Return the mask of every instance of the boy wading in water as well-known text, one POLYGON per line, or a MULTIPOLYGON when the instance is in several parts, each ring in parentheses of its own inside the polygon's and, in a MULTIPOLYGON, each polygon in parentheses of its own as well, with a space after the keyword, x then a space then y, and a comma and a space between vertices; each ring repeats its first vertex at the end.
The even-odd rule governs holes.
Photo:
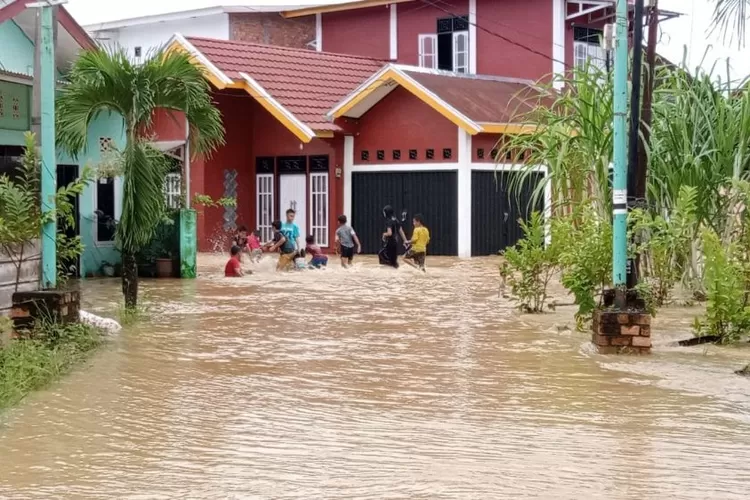
POLYGON ((296 213, 295 210, 290 208, 286 212, 286 222, 282 224, 280 230, 286 238, 293 246, 295 251, 301 249, 299 242, 301 235, 299 227, 295 222, 296 213))
POLYGON ((238 245, 233 245, 230 251, 231 256, 229 260, 225 266, 225 277, 243 277, 244 275, 241 265, 240 258, 241 253, 241 249, 238 245))
POLYGON ((361 243, 352 227, 347 225, 347 217, 341 214, 338 218, 339 225, 336 231, 335 240, 340 248, 341 264, 344 268, 348 267, 352 265, 356 244, 356 253, 361 253, 361 243))
POLYGON ((275 221, 271 224, 274 231, 273 240, 269 243, 266 244, 269 252, 274 252, 278 250, 280 254, 279 260, 277 264, 277 271, 289 269, 294 262, 296 251, 294 243, 289 240, 282 232, 282 225, 280 221, 275 221))
POLYGON ((406 262, 424 271, 425 269, 426 248, 430 240, 430 234, 428 229, 423 224, 423 220, 422 215, 418 214, 413 217, 413 224, 414 228, 411 241, 411 247, 407 252, 404 258, 406 262))
POLYGON ((384 244, 378 255, 380 264, 390 266, 394 268, 398 268, 398 250, 399 236, 403 242, 407 240, 400 221, 396 217, 393 209, 390 205, 386 205, 383 209, 383 215, 385 219, 385 231, 382 236, 384 244))

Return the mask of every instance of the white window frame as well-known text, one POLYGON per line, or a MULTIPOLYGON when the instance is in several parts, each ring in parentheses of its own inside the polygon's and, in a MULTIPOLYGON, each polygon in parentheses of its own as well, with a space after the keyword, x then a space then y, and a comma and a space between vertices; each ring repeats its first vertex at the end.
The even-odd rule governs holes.
POLYGON ((452 33, 453 47, 452 46, 453 64, 453 72, 458 73, 468 74, 470 65, 469 54, 470 50, 469 43, 469 31, 457 31, 452 33), (464 40, 464 51, 458 51, 458 42, 462 37, 464 40), (464 59, 464 65, 459 65, 458 63, 459 55, 463 53, 464 59))
POLYGON ((163 186, 163 191, 165 198, 166 207, 170 209, 177 209, 181 208, 182 186, 182 177, 181 173, 169 173, 165 175, 163 186))
POLYGON ((438 56, 437 51, 437 34, 419 34, 418 40, 419 67, 433 69, 437 69, 438 56), (427 50, 426 45, 426 40, 430 40, 432 51, 427 50), (428 64, 428 58, 431 58, 431 64, 428 64))
POLYGON ((326 172, 314 172, 310 174, 310 223, 311 233, 315 238, 315 242, 322 247, 329 247, 329 217, 330 213, 329 198, 329 174, 326 172))
POLYGON ((597 44, 581 41, 574 41, 574 67, 577 69, 584 69, 589 61, 590 61, 591 66, 597 67, 602 70, 604 70, 606 66, 606 52, 604 48, 597 44))
POLYGON ((260 233, 260 238, 263 243, 271 240, 273 234, 271 225, 274 219, 274 209, 275 177, 273 173, 267 174, 256 174, 256 228, 260 233))

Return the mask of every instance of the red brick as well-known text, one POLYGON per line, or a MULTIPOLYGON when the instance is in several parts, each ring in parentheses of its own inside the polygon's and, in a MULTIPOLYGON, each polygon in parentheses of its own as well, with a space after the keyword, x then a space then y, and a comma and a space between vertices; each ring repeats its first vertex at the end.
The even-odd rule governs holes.
POLYGON ((651 327, 649 326, 641 326, 640 329, 640 335, 646 337, 650 337, 651 335, 651 327))
POLYGON ((623 335, 632 336, 636 336, 640 334, 640 328, 637 324, 632 326, 622 326, 620 330, 621 334, 623 335))
POLYGON ((652 344, 651 343, 651 339, 650 337, 638 336, 634 336, 636 337, 632 337, 632 345, 635 347, 650 348, 652 344))
POLYGON ((619 324, 624 325, 630 324, 630 315, 626 313, 622 313, 617 315, 617 320, 619 324))
POLYGON ((27 308, 21 307, 13 307, 11 311, 11 318, 25 318, 30 316, 30 312, 27 308))
POLYGON ((595 333, 592 337, 592 341, 595 345, 600 346, 605 346, 609 345, 609 337, 601 335, 599 335, 595 333))
POLYGON ((310 48, 309 43, 315 40, 316 36, 315 29, 315 16, 308 16, 297 18, 287 19, 274 12, 265 13, 259 12, 251 12, 247 13, 229 13, 230 33, 230 40, 242 41, 246 42, 295 48, 310 48))
POLYGON ((631 321, 632 324, 636 324, 644 326, 651 325, 651 315, 647 314, 635 314, 633 319, 631 321))
POLYGON ((622 337, 612 337, 611 340, 611 345, 616 346, 630 346, 631 344, 631 340, 636 337, 624 336, 620 336, 622 337))

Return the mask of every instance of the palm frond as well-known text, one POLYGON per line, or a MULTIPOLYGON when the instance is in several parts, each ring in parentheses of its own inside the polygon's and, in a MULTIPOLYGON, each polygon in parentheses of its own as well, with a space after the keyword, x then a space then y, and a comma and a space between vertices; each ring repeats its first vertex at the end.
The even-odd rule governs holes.
POLYGON ((738 47, 744 47, 747 35, 746 26, 748 18, 750 14, 750 0, 715 0, 715 5, 712 22, 711 32, 717 32, 722 36, 725 44, 728 40, 731 45, 736 42, 738 47))

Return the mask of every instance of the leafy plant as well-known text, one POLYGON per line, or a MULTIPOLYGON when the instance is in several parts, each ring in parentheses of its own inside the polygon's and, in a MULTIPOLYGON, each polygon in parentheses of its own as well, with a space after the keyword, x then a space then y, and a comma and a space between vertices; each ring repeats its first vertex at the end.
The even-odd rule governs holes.
POLYGON ((232 197, 222 197, 216 200, 213 199, 210 195, 195 193, 191 203, 195 206, 214 207, 236 207, 236 198, 232 197))
POLYGON ((697 336, 714 335, 719 337, 722 343, 736 342, 750 327, 750 310, 748 306, 747 283, 748 265, 737 258, 738 248, 737 243, 733 243, 728 246, 723 245, 720 238, 714 231, 708 229, 703 232, 703 247, 705 267, 705 278, 708 299, 705 320, 695 319, 694 330, 697 336))
POLYGON ((224 130, 219 112, 212 103, 209 86, 201 70, 190 62, 191 56, 179 51, 157 51, 151 54, 141 63, 134 63, 121 48, 112 50, 101 48, 81 53, 69 73, 69 84, 60 89, 57 101, 57 121, 58 143, 72 156, 76 156, 86 147, 89 125, 101 113, 114 113, 123 119, 126 133, 126 142, 120 156, 124 180, 123 187, 122 213, 116 231, 116 240, 123 258, 122 287, 126 307, 136 307, 138 294, 138 273, 136 255, 150 243, 164 213, 163 179, 170 166, 163 153, 149 146, 149 135, 155 111, 162 109, 184 112, 189 126, 192 152, 207 154, 223 143, 224 130))
POLYGON ((504 261, 500 268, 501 277, 511 286, 511 293, 515 300, 519 302, 519 309, 529 313, 540 313, 544 311, 545 302, 548 297, 547 292, 548 285, 557 270, 558 264, 557 245, 545 245, 545 221, 543 215, 538 212, 532 212, 529 222, 519 220, 524 236, 515 246, 507 249, 504 253, 504 261))
POLYGON ((561 281, 564 287, 572 293, 578 306, 576 317, 578 328, 582 329, 585 322, 590 320, 594 311, 599 306, 603 289, 611 283, 612 267, 612 227, 609 219, 599 218, 596 211, 591 205, 582 205, 570 214, 552 219, 552 243, 559 248, 559 259, 561 270, 561 281))

